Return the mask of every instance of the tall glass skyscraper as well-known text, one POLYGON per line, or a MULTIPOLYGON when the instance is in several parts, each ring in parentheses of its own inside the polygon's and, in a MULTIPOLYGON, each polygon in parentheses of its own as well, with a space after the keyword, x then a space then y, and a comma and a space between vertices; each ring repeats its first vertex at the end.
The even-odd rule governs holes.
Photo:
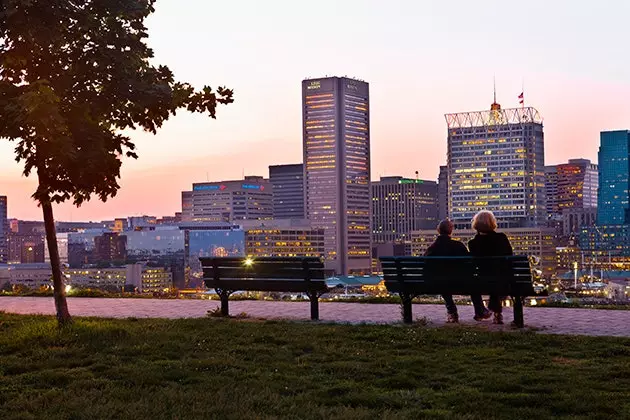
POLYGON ((512 228, 544 226, 546 219, 545 196, 544 141, 542 118, 536 109, 529 107, 510 109, 503 109, 495 102, 488 111, 447 114, 448 140, 449 213, 452 220, 460 227, 469 226, 471 219, 478 211, 486 209, 494 212, 502 228, 512 228))
POLYGON ((303 119, 303 146, 305 178, 305 197, 306 217, 311 221, 313 228, 324 229, 326 268, 336 274, 371 273, 371 226, 370 161, 369 83, 339 76, 327 78, 303 80, 302 85, 303 119))
POLYGON ((598 225, 617 225, 630 224, 630 208, 629 201, 630 165, 629 161, 630 149, 630 131, 627 130, 600 132, 600 146, 598 155, 599 169, 598 210, 597 217, 598 225))

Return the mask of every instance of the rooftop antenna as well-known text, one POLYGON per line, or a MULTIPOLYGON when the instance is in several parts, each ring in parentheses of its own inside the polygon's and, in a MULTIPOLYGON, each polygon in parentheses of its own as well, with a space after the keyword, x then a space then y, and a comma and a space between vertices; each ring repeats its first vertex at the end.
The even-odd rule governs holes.
POLYGON ((496 76, 493 76, 493 98, 494 100, 492 105, 491 106, 491 110, 493 111, 497 111, 501 109, 500 105, 497 103, 496 92, 496 76))

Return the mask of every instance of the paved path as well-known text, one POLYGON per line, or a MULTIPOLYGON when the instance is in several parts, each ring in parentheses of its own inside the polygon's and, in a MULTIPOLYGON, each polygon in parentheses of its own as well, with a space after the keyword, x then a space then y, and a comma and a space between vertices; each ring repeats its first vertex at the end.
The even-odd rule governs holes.
MULTIPOLYGON (((630 311, 618 310, 600 310, 557 308, 541 308, 529 307, 524 309, 526 325, 547 333, 601 336, 623 336, 630 337, 630 311)), ((77 316, 111 317, 120 318, 132 317, 145 318, 172 318, 205 317, 208 311, 219 306, 219 301, 199 300, 68 298, 70 313, 77 316)), ((322 303, 320 305, 320 317, 322 321, 361 323, 394 323, 400 321, 400 306, 395 304, 322 303)), ((239 301, 230 301, 230 313, 234 315, 243 312, 252 317, 272 319, 310 319, 309 302, 239 301)), ((54 306, 52 298, 33 297, 0 297, 0 311, 23 314, 54 314, 54 306)), ((445 311, 442 305, 414 305, 414 319, 424 318, 432 325, 443 325, 445 320, 445 311)), ((473 312, 472 306, 459 306, 460 320, 463 324, 480 325, 472 320, 473 312)), ((511 308, 505 308, 506 325, 512 320, 511 308)), ((492 326, 487 320, 483 324, 492 329, 510 329, 507 325, 502 327, 492 326)))

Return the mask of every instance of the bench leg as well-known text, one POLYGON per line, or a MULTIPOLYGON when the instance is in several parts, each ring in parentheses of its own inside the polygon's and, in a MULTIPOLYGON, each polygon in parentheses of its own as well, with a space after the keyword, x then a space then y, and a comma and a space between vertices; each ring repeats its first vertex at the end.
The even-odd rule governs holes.
POLYGON ((519 328, 523 328, 524 326, 523 305, 523 301, 522 297, 518 296, 514 296, 513 298, 514 308, 514 324, 519 328))
POLYGON ((309 300, 310 300, 311 320, 319 320, 319 296, 317 292, 313 292, 308 294, 309 300))
POLYGON ((221 315, 225 317, 229 317, 229 296, 231 293, 230 291, 226 290, 219 289, 215 289, 220 298, 221 304, 221 315))
POLYGON ((402 316, 404 324, 410 324, 413 322, 412 309, 412 296, 405 294, 400 294, 402 302, 402 316))

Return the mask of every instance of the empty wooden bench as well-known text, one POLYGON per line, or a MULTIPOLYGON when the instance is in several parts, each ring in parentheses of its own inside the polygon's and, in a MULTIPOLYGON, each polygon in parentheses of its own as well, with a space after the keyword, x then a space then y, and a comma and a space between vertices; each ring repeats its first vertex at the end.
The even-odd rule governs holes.
POLYGON ((514 322, 519 327, 524 327, 523 310, 523 298, 537 294, 533 288, 530 264, 527 256, 490 257, 444 257, 380 257, 386 287, 389 292, 398 293, 402 300, 404 323, 412 323, 412 298, 422 295, 471 295, 476 294, 487 295, 512 296, 514 304, 514 322))
POLYGON ((221 311, 224 316, 229 316, 228 300, 231 294, 236 291, 257 291, 306 293, 310 301, 311 319, 319 320, 319 297, 328 290, 325 280, 323 262, 317 257, 267 257, 255 258, 233 257, 212 257, 210 258, 200 258, 206 287, 215 289, 221 300, 221 311))

